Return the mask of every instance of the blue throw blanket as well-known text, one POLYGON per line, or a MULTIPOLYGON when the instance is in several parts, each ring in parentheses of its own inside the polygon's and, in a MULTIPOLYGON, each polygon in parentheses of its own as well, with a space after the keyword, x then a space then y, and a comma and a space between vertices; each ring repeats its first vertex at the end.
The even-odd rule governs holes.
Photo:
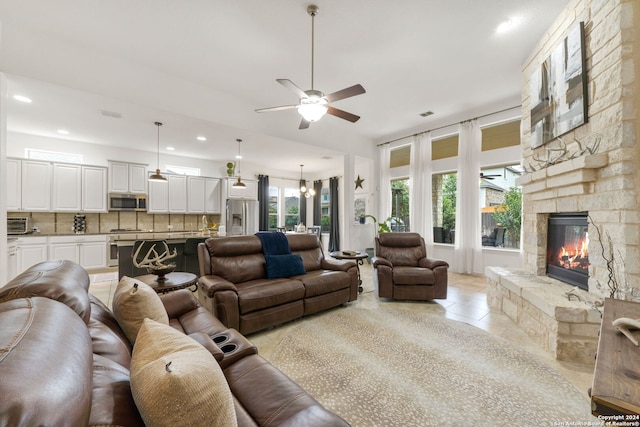
POLYGON ((259 232, 255 235, 261 240, 263 253, 265 255, 280 255, 291 254, 291 252, 288 241, 284 233, 278 232, 259 232))

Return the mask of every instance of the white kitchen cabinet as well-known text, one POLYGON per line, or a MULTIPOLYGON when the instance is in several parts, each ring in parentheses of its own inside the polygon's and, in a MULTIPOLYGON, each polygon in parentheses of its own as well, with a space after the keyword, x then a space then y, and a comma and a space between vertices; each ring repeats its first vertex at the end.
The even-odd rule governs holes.
POLYGON ((82 166, 82 203, 81 210, 84 212, 107 212, 107 168, 94 166, 82 166))
POLYGON ((205 213, 205 178, 198 176, 187 176, 187 213, 205 213))
POLYGON ((205 178, 205 213, 216 214, 221 213, 221 180, 217 178, 205 178))
POLYGON ((51 175, 52 165, 48 162, 29 160, 21 160, 21 185, 22 211, 51 211, 51 175))
POLYGON ((187 175, 167 175, 168 183, 168 193, 169 213, 187 213, 187 175))
POLYGON ((19 237, 16 242, 17 272, 20 273, 35 264, 49 260, 48 259, 48 246, 47 237, 19 237))
POLYGON ((107 267, 107 245, 108 237, 105 235, 96 235, 94 236, 52 236, 49 240, 49 258, 53 260, 63 259, 73 261, 79 264, 84 268, 88 270, 107 267))
POLYGON ((7 245, 7 259, 8 257, 7 266, 7 274, 5 278, 5 282, 11 280, 18 275, 17 252, 17 242, 13 239, 9 239, 7 245))
POLYGON ((13 211, 20 211, 22 206, 21 189, 21 160, 17 159, 6 159, 6 165, 7 173, 6 177, 7 193, 7 201, 6 210, 10 212, 13 211))
POLYGON ((241 180, 245 185, 247 187, 238 189, 233 187, 233 184, 237 182, 237 179, 233 178, 226 179, 227 185, 227 198, 232 199, 257 200, 258 191, 257 190, 257 181, 253 180, 241 179, 241 180))
POLYGON ((168 192, 168 182, 149 181, 148 186, 149 192, 148 190, 147 211, 149 213, 169 213, 168 192))
POLYGON ((70 164, 54 163, 52 166, 53 175, 52 182, 52 210, 56 212, 79 212, 82 207, 82 165, 70 164))
POLYGON ((126 193, 147 194, 147 165, 134 163, 108 161, 109 177, 108 191, 111 193, 126 193))

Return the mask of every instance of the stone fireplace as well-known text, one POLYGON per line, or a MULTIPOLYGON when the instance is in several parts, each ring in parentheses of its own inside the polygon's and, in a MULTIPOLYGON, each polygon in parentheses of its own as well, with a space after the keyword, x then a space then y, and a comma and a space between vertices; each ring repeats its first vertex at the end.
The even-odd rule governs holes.
POLYGON ((571 2, 523 65, 522 117, 521 140, 525 173, 518 181, 523 193, 523 268, 517 271, 491 267, 486 270, 490 308, 505 313, 542 347, 560 360, 593 364, 601 313, 595 303, 611 295, 612 286, 618 285, 634 289, 640 288, 640 187, 638 135, 640 130, 640 33, 632 31, 640 26, 640 6, 637 1, 621 0, 606 2, 595 0, 577 0, 571 2), (581 21, 585 23, 586 60, 588 96, 588 122, 581 126, 539 147, 531 147, 531 104, 528 92, 532 70, 540 64, 571 26, 581 21), (548 238, 550 219, 588 212, 587 223, 567 232, 570 239, 584 233, 589 238, 577 243, 578 247, 564 248, 567 254, 552 248, 556 244, 548 238), (557 278, 557 270, 549 274, 547 265, 559 260, 560 270, 569 270, 587 277, 557 278))

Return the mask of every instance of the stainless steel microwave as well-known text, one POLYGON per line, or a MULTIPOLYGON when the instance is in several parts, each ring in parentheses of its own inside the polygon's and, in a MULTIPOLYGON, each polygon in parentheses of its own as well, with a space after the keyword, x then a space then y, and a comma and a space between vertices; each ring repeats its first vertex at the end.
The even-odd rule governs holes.
POLYGON ((133 194, 113 193, 109 193, 109 211, 147 211, 147 196, 144 194, 133 194))
POLYGON ((32 231, 30 227, 30 219, 27 217, 7 217, 7 234, 12 235, 18 235, 31 233, 32 231))

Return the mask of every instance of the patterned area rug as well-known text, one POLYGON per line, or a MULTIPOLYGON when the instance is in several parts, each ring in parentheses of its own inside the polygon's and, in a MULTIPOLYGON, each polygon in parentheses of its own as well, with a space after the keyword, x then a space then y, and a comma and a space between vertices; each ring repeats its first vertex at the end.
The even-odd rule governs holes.
POLYGON ((424 313, 386 309, 371 310, 349 307, 305 320, 282 340, 273 352, 270 361, 304 388, 326 407, 341 416, 354 426, 529 426, 594 425, 598 420, 590 414, 590 403, 579 391, 552 369, 538 361, 525 351, 487 332, 467 324, 424 313))

